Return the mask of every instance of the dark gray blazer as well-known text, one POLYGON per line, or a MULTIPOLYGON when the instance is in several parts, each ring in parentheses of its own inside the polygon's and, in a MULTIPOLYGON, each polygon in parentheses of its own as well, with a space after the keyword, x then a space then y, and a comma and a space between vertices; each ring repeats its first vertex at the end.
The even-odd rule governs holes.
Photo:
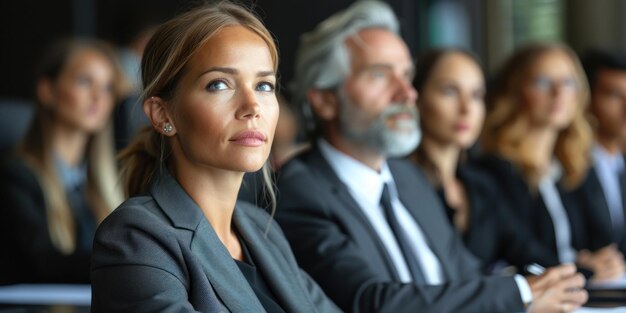
MULTIPOLYGON (((626 255, 626 227, 619 229, 615 228, 612 222, 610 209, 601 184, 595 168, 591 168, 588 173, 588 176, 584 183, 583 187, 581 188, 588 198, 590 202, 596 205, 594 210, 590 210, 590 214, 594 215, 595 219, 598 223, 600 229, 589 229, 588 234, 592 241, 601 241, 602 238, 598 239, 594 237, 602 236, 611 238, 613 242, 617 244, 620 251, 626 255), (601 232, 598 230, 604 230, 604 234, 601 232)), ((623 209, 626 217, 626 173, 621 173, 619 176, 620 191, 622 199, 623 209)))
MULTIPOLYGON (((169 174, 165 173, 152 185, 149 194, 128 199, 100 225, 95 238, 91 272, 92 286, 92 312, 265 312, 250 286, 204 216, 201 210, 169 174)), ((275 295, 277 303, 287 312, 335 312, 339 311, 309 276, 299 269, 288 244, 276 222, 272 222, 266 236, 264 233, 271 218, 259 208, 242 202, 235 207, 233 222, 242 239, 246 244, 255 263, 275 295)))
POLYGON ((439 313, 454 312, 504 312, 525 311, 519 291, 513 277, 483 277, 477 260, 467 251, 447 220, 444 209, 423 174, 407 161, 391 159, 388 163, 398 189, 400 199, 421 227, 431 248, 441 262, 445 279, 449 282, 439 286, 423 286, 401 283, 390 257, 373 227, 347 189, 318 150, 314 148, 286 164, 279 175, 278 186, 280 192, 276 217, 290 242, 299 264, 316 280, 332 300, 346 312, 435 312, 439 313))

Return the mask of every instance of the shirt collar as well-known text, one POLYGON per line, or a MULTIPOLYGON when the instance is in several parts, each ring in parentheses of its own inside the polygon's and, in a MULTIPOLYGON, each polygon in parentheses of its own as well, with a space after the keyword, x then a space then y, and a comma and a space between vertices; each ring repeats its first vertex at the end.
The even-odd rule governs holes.
POLYGON ((597 143, 595 143, 592 148, 592 154, 594 159, 594 163, 596 166, 601 165, 608 165, 612 171, 619 172, 623 171, 626 165, 624 161, 623 155, 620 153, 611 154, 603 147, 597 143))
POLYGON ((558 182, 561 178, 563 173, 563 169, 561 164, 560 163, 557 159, 552 159, 543 180, 545 180, 554 183, 558 182))
POLYGON ((80 165, 74 166, 69 165, 63 160, 58 156, 54 156, 54 164, 60 179, 63 185, 65 190, 71 190, 76 189, 83 185, 87 178, 87 162, 83 161, 80 165))
POLYGON ((380 173, 376 171, 357 160, 336 149, 324 139, 319 139, 318 144, 321 153, 339 178, 349 189, 354 194, 370 204, 379 204, 382 192, 383 184, 388 183, 393 186, 393 192, 395 195, 395 185, 390 171, 386 161, 382 163, 380 173))

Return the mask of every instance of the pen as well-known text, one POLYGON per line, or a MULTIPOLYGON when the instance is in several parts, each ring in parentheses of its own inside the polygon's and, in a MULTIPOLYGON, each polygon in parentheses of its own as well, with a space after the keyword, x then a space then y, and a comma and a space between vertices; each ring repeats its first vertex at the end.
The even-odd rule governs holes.
POLYGON ((545 272, 545 268, 542 266, 536 263, 532 263, 525 266, 525 270, 526 272, 537 276, 541 275, 545 272))

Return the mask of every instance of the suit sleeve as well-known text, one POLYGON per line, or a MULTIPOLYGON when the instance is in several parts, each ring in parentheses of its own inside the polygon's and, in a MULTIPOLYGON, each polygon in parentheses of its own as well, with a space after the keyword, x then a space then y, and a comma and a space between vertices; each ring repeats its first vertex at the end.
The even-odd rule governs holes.
POLYGON ((577 231, 586 234, 586 239, 581 248, 588 249, 594 251, 604 247, 614 241, 612 231, 614 230, 609 211, 600 204, 605 203, 603 191, 598 185, 594 186, 591 176, 593 169, 590 169, 585 180, 578 190, 573 192, 578 200, 580 211, 578 212, 581 216, 577 231))
POLYGON ((183 270, 183 265, 177 241, 150 215, 131 208, 117 210, 105 220, 97 232, 94 247, 91 276, 92 282, 92 312, 135 312, 140 313, 173 312, 196 312, 188 300, 188 280, 183 270))
POLYGON ((53 244, 50 238, 44 196, 36 177, 33 172, 20 161, 16 160, 3 164, 0 173, 0 203, 4 204, 0 208, 0 232, 7 254, 3 256, 0 278, 0 283, 89 283, 89 273, 90 255, 88 251, 77 250, 70 254, 63 254, 53 244))
POLYGON ((299 264, 315 279, 326 293, 342 309, 347 312, 459 312, 506 312, 524 310, 519 292, 513 278, 497 277, 484 277, 471 280, 453 282, 438 286, 421 286, 394 282, 380 274, 380 270, 372 266, 367 257, 370 251, 365 251, 352 240, 342 224, 332 212, 343 208, 330 206, 326 199, 332 196, 320 188, 305 169, 295 164, 283 171, 278 185, 281 193, 277 215, 277 219, 291 244, 299 264))

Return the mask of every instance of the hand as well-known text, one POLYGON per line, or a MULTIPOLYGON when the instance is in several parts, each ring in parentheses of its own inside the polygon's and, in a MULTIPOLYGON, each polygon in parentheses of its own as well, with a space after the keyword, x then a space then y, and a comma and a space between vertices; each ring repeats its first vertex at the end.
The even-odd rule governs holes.
POLYGON ((532 313, 556 313, 571 312, 577 309, 587 301, 588 296, 587 292, 583 289, 585 282, 584 276, 576 272, 576 267, 571 264, 567 264, 548 269, 544 274, 537 276, 527 277, 533 296, 533 302, 529 310, 532 313))
POLYGON ((589 268, 594 271, 594 275, 592 278, 595 280, 607 280, 618 279, 624 276, 626 269, 626 264, 624 260, 624 256, 619 252, 614 244, 611 244, 599 250, 592 252, 585 250, 580 251, 577 256, 577 262, 581 265, 589 268))

